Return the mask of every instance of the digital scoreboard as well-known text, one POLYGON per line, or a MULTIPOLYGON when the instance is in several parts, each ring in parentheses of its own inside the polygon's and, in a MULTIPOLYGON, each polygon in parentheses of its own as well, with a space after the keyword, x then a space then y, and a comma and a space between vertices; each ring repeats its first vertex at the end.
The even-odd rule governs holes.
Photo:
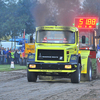
POLYGON ((79 29, 97 29, 98 25, 97 26, 98 22, 98 18, 96 17, 76 17, 75 20, 75 27, 77 27, 79 29))

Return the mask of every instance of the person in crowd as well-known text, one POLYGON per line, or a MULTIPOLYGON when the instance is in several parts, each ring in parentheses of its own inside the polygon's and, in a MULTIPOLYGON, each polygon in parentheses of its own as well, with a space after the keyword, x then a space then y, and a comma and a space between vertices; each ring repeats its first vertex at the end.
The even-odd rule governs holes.
POLYGON ((18 61, 20 65, 20 58, 21 50, 19 50, 17 51, 18 55, 18 61))
POLYGON ((17 52, 19 55, 20 58, 21 51, 22 50, 18 50, 17 52))
POLYGON ((17 64, 16 58, 17 52, 15 49, 14 54, 14 63, 17 64))
POLYGON ((7 61, 7 51, 5 47, 4 52, 4 62, 6 65, 7 61))
POLYGON ((100 49, 98 49, 96 56, 96 58, 100 58, 100 49))
POLYGON ((16 51, 14 47, 13 51, 15 52, 16 51))
POLYGON ((7 65, 9 62, 9 54, 8 54, 10 50, 9 49, 8 47, 7 49, 7 65))
POLYGON ((1 63, 1 45, 0 47, 0 65, 1 63))
POLYGON ((11 50, 9 50, 9 52, 7 54, 7 63, 10 64, 11 62, 11 50))
POLYGON ((14 50, 11 50, 11 61, 14 61, 14 50))
POLYGON ((1 49, 1 55, 0 53, 1 57, 1 64, 5 63, 4 62, 4 51, 2 46, 1 49))
POLYGON ((1 63, 1 48, 0 50, 0 65, 1 63))
POLYGON ((14 56, 15 58, 15 64, 18 64, 19 63, 19 59, 18 50, 15 50, 14 56))
POLYGON ((17 51, 18 55, 18 65, 20 62, 20 57, 21 51, 19 50, 17 51))
POLYGON ((9 48, 7 48, 7 54, 9 52, 9 48))

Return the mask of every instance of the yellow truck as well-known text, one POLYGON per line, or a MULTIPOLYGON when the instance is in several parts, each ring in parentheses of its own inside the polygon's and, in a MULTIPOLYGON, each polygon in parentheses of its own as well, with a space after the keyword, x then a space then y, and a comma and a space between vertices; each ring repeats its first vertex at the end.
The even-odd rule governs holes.
MULTIPOLYGON (((81 77, 81 73, 86 75, 87 76, 82 75, 87 79, 85 80, 91 81, 92 79, 92 67, 91 60, 88 55, 89 55, 89 51, 86 53, 81 50, 79 50, 79 32, 77 28, 76 27, 58 26, 41 26, 36 28, 36 34, 35 49, 35 53, 28 56, 27 67, 27 78, 28 82, 36 82, 37 78, 38 75, 52 76, 68 77, 71 78, 71 82, 74 83, 80 83, 81 77), (81 66, 85 64, 85 68, 84 66, 81 66)), ((84 40, 83 38, 82 42, 84 40)))

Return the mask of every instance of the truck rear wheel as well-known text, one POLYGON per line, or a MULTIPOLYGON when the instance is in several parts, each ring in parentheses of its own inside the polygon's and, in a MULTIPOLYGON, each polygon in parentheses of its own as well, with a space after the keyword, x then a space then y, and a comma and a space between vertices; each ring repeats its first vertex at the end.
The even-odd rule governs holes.
POLYGON ((27 78, 28 82, 36 82, 37 78, 37 74, 33 72, 29 72, 27 69, 27 78))
POLYGON ((74 83, 80 83, 81 75, 81 67, 80 62, 77 67, 77 69, 71 76, 71 82, 74 83))
POLYGON ((83 74, 81 78, 83 82, 84 81, 92 81, 92 65, 91 60, 92 59, 88 58, 87 69, 87 74, 83 74))
POLYGON ((88 81, 92 81, 92 63, 90 61, 90 66, 88 68, 88 79, 87 77, 88 81))

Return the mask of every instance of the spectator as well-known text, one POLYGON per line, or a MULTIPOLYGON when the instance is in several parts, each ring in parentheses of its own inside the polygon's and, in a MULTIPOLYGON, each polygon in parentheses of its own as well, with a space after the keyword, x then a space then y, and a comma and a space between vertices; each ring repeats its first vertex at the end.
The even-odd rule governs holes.
POLYGON ((8 54, 10 50, 9 49, 8 47, 7 49, 7 65, 9 62, 8 63, 9 59, 9 55, 8 54))
POLYGON ((20 51, 18 50, 17 49, 18 59, 18 65, 19 63, 20 55, 20 51))
POLYGON ((96 56, 96 58, 100 58, 100 49, 98 49, 96 56))
POLYGON ((0 50, 0 65, 1 63, 1 48, 0 50))
POLYGON ((11 50, 11 61, 14 61, 14 50, 11 50))
POLYGON ((1 55, 2 57, 1 53, 1 49, 2 47, 0 45, 0 65, 1 63, 1 55))
POLYGON ((7 61, 7 51, 5 47, 4 52, 4 62, 6 65, 7 61))
POLYGON ((15 59, 15 64, 18 64, 19 63, 19 59, 18 50, 15 50, 15 55, 14 53, 15 59))
POLYGON ((5 63, 4 62, 4 55, 3 46, 1 49, 1 64, 5 63))
POLYGON ((18 52, 18 61, 20 64, 20 58, 21 50, 18 50, 17 54, 18 52))
POLYGON ((7 54, 9 52, 9 48, 7 48, 7 54))
POLYGON ((7 54, 7 63, 10 64, 11 62, 11 50, 9 50, 7 54))
POLYGON ((1 51, 1 47, 0 45, 0 49, 1 51))

